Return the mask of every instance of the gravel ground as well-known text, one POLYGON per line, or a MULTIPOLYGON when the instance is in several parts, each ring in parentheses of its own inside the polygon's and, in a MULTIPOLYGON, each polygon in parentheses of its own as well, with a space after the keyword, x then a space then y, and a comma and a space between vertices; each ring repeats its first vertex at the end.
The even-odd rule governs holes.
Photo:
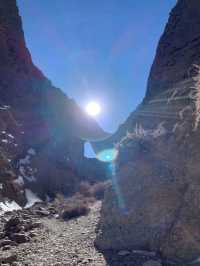
POLYGON ((99 216, 100 202, 97 202, 91 209, 90 213, 86 216, 81 217, 77 219, 66 222, 51 218, 44 218, 40 219, 44 227, 37 229, 36 236, 29 242, 12 248, 8 251, 3 251, 4 255, 17 254, 17 259, 15 262, 7 265, 28 266, 61 266, 59 265, 68 266, 86 265, 95 266, 102 266, 107 265, 102 254, 97 251, 94 246, 95 232, 96 223, 98 222, 99 216))
MULTIPOLYGON (((101 202, 96 202, 91 208, 90 212, 87 216, 83 216, 73 220, 68 221, 68 222, 53 218, 38 218, 42 226, 34 230, 34 235, 29 242, 12 247, 8 250, 0 249, 0 266, 6 266, 10 265, 13 266, 169 266, 170 264, 162 262, 158 257, 141 254, 136 254, 130 251, 122 251, 117 253, 109 252, 103 255, 94 248, 95 229, 99 219, 101 204, 101 202), (2 259, 6 258, 7 264, 1 264, 2 259)), ((32 221, 36 218, 32 217, 32 221)), ((2 225, 0 222, 0 228, 2 225)), ((200 266, 198 264, 194 266, 200 266)))

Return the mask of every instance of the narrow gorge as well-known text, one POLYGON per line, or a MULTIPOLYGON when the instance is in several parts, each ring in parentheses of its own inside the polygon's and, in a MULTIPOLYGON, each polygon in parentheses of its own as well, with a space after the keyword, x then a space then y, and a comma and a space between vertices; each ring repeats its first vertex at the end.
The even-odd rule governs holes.
POLYGON ((148 80, 147 87, 144 99, 112 136, 104 131, 95 120, 87 115, 74 100, 69 98, 62 90, 53 86, 51 82, 34 64, 25 42, 21 19, 16 0, 0 0, 0 261, 0 265, 31 266, 82 265, 99 266, 173 266, 200 265, 200 107, 200 0, 178 0, 171 13, 163 34, 160 39, 148 80), (83 209, 84 214, 66 222, 59 220, 65 200, 71 205, 76 199, 81 204, 89 201, 89 209, 83 209), (91 189, 88 185, 103 182, 109 178, 110 182, 106 183, 105 197, 90 197, 91 189), (90 142, 97 156, 93 158, 84 157, 84 142, 90 142), (112 151, 115 156, 109 163, 102 162, 97 155, 105 151, 112 151))

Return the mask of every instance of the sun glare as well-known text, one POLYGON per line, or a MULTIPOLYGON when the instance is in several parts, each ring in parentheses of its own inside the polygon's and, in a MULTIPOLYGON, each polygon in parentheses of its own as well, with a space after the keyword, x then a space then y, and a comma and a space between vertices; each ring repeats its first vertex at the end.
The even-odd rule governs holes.
POLYGON ((88 103, 86 107, 86 111, 88 115, 92 116, 96 116, 100 114, 101 112, 101 108, 99 104, 96 102, 92 101, 88 103))

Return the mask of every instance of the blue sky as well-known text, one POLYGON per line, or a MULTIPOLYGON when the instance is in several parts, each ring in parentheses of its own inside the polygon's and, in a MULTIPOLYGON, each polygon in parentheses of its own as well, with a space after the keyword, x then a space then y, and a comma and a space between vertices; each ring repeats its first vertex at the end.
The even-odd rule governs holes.
POLYGON ((17 0, 20 11, 22 17, 27 45, 32 55, 34 62, 53 83, 56 86, 61 88, 70 98, 74 98, 80 106, 84 107, 90 100, 96 100, 102 105, 102 114, 96 119, 104 129, 110 132, 115 131, 120 124, 125 121, 129 114, 141 101, 144 95, 149 71, 154 57, 157 44, 168 18, 169 12, 176 2, 175 0, 145 0, 143 1, 131 0, 23 0, 17 0))

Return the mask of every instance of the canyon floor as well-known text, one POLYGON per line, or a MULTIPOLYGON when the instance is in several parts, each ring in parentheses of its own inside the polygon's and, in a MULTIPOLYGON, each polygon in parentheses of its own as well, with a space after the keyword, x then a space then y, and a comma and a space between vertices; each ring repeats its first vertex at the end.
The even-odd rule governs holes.
MULTIPOLYGON (((0 250, 0 265, 9 266, 7 265, 18 266, 85 266, 104 266, 108 265, 113 266, 159 266, 163 265, 166 266, 171 264, 162 263, 159 258, 150 254, 143 254, 127 251, 121 251, 117 253, 109 252, 104 255, 97 250, 94 245, 95 233, 95 229, 99 219, 100 214, 101 202, 99 201, 92 205, 90 213, 86 216, 79 217, 79 218, 67 221, 62 221, 53 217, 32 217, 40 226, 32 231, 32 236, 28 242, 12 246, 5 246, 4 244, 0 250)), ((3 217, 0 224, 2 228, 3 222, 7 219, 3 217)), ((27 213, 22 216, 29 219, 30 217, 27 213)))

